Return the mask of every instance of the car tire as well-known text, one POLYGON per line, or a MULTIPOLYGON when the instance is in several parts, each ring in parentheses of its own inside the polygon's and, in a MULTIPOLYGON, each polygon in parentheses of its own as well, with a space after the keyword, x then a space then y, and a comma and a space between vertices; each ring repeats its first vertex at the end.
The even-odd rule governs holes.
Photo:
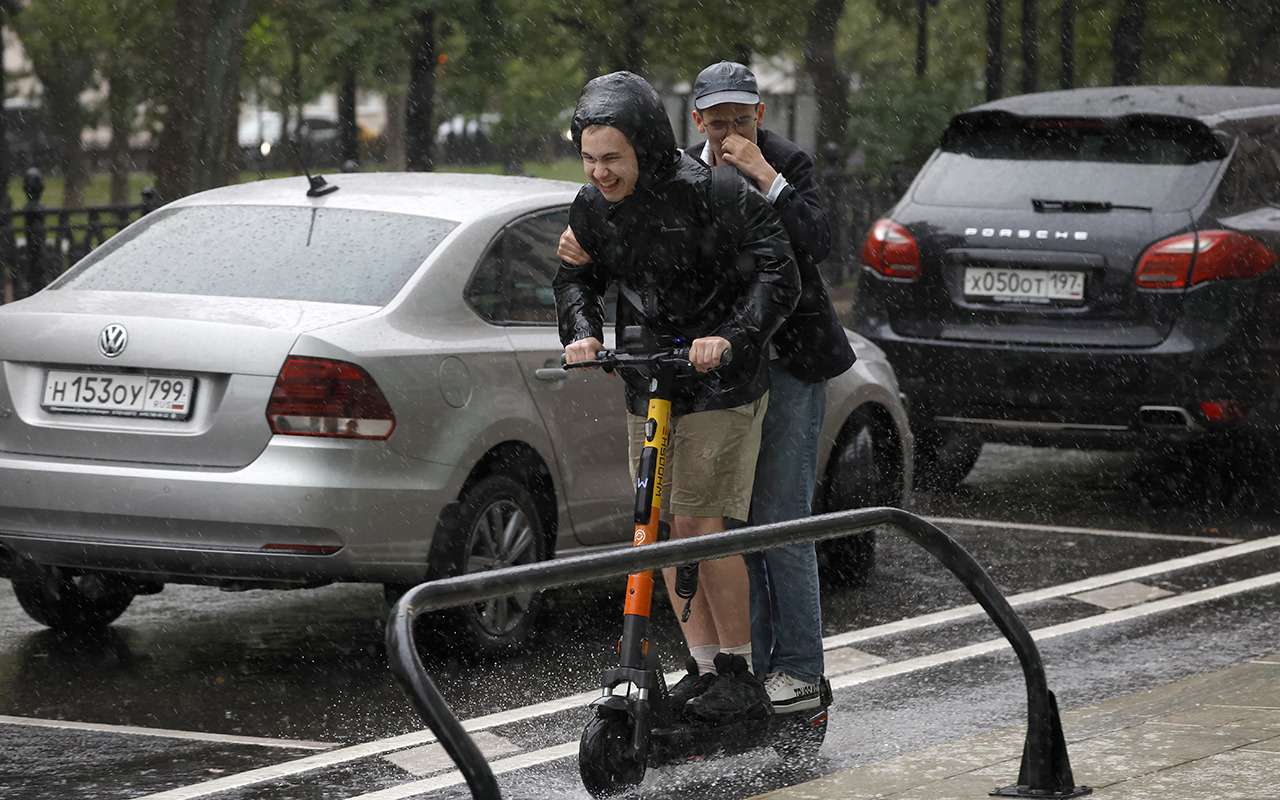
MULTIPOLYGON (((482 478, 466 490, 455 513, 437 529, 436 536, 447 538, 433 547, 433 554, 449 553, 446 566, 433 563, 430 573, 444 577, 539 562, 547 557, 547 541, 534 499, 522 483, 506 475, 496 474, 482 478)), ((540 592, 514 594, 508 597, 424 615, 421 634, 432 641, 453 644, 460 639, 474 654, 491 655, 511 653, 527 648, 535 632, 545 603, 540 592)), ((387 602, 392 605, 408 587, 387 586, 385 590, 387 602)))
POLYGON ((129 606, 136 595, 132 585, 120 578, 93 572, 74 574, 57 567, 34 567, 26 574, 12 579, 13 590, 22 608, 33 620, 57 631, 70 633, 99 630, 114 622, 129 606))
MULTIPOLYGON (((831 456, 822 507, 828 512, 898 504, 901 500, 900 480, 902 460, 896 439, 887 433, 868 409, 859 409, 852 414, 843 429, 836 452, 831 456)), ((821 543, 818 548, 819 561, 824 583, 834 586, 860 586, 866 582, 875 565, 876 531, 862 533, 821 543)))
POLYGON ((917 431, 915 439, 915 488, 922 491, 946 493, 953 492, 968 475, 975 465, 981 453, 982 441, 974 435, 960 431, 927 428, 917 431))

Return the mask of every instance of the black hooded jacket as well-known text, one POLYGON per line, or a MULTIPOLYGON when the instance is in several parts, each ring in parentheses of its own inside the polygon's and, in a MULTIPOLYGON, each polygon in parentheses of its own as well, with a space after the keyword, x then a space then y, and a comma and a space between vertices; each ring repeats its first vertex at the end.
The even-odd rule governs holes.
MULTIPOLYGON (((646 81, 631 73, 617 72, 589 81, 579 100, 570 130, 579 149, 584 128, 599 124, 621 130, 636 151, 640 173, 634 193, 618 203, 609 203, 594 186, 583 186, 570 208, 570 225, 580 245, 591 257, 591 262, 579 268, 563 263, 554 282, 562 343, 592 337, 603 339, 603 296, 610 283, 619 284, 617 327, 643 325, 655 336, 693 339, 710 335, 725 337, 732 347, 732 363, 709 374, 681 379, 673 396, 674 414, 735 407, 759 398, 768 388, 767 364, 763 356, 769 338, 793 310, 800 291, 799 274, 783 225, 765 199, 737 177, 732 200, 713 200, 710 168, 676 149, 673 132, 658 95, 646 81)), ((627 400, 631 413, 645 414, 647 379, 627 373, 627 400)))
MULTIPOLYGON (((775 334, 773 343, 784 366, 790 373, 802 380, 813 382, 830 379, 846 371, 857 359, 834 308, 825 282, 817 266, 828 255, 831 245, 831 234, 814 175, 814 163, 810 156, 785 137, 761 129, 757 133, 757 144, 764 159, 787 180, 789 185, 777 198, 774 205, 784 224, 797 259, 802 285, 802 292, 794 312, 775 334)), ((706 145, 705 140, 685 149, 687 154, 700 159, 706 145)))

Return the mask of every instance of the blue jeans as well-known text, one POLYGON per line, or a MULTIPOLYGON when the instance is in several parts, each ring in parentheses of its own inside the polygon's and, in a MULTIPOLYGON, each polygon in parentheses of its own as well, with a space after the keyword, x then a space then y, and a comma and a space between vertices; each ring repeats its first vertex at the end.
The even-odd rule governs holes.
MULTIPOLYGON (((750 604, 754 671, 761 676, 780 670, 804 682, 817 682, 824 670, 818 565, 814 543, 805 543, 745 555, 751 587, 750 604)), ((761 447, 757 464, 749 525, 787 521, 810 516, 815 488, 818 445, 826 401, 825 382, 811 383, 799 380, 774 361, 770 365, 770 401, 764 422, 761 447)))

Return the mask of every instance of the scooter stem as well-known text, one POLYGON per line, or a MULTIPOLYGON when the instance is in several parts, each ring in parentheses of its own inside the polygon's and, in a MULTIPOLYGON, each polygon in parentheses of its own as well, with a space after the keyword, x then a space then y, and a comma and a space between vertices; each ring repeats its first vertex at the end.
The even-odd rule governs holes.
MULTIPOLYGON (((647 409, 644 445, 637 470, 633 546, 642 546, 658 542, 660 538, 660 517, 667 470, 667 454, 670 437, 670 422, 671 402, 665 390, 670 381, 669 369, 662 368, 654 379, 647 409)), ((652 570, 629 574, 624 609, 623 632, 620 647, 620 666, 645 670, 648 660, 648 622, 651 614, 654 577, 652 570)))

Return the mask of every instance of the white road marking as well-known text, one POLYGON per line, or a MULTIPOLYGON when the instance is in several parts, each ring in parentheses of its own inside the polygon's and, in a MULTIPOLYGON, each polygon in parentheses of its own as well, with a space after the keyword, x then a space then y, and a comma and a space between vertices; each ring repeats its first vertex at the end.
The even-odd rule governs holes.
MULTIPOLYGON (((442 745, 437 743, 395 752, 384 758, 388 761, 418 778, 453 769, 455 764, 442 745)), ((520 752, 521 747, 507 739, 485 731, 474 733, 472 739, 486 760, 491 761, 501 757, 520 752)))
MULTIPOLYGON (((1088 617, 1031 631, 1031 635, 1037 642, 1215 600, 1280 584, 1280 571, 1268 574, 1088 617)), ((845 688, 885 678, 929 668, 1011 648, 1007 639, 999 638, 944 652, 910 659, 836 677, 830 681, 833 689, 845 688)))
MULTIPOLYGON (((1031 635, 1037 642, 1206 602, 1280 584, 1280 571, 1257 577, 1078 620, 1031 631, 1031 635)), ((940 653, 919 657, 862 670, 831 679, 833 691, 1010 649, 1010 644, 1005 638, 986 641, 940 653)), ((455 771, 426 781, 416 782, 356 797, 351 800, 397 800, 441 788, 458 785, 464 782, 460 772, 455 771)), ((523 765, 502 771, 537 766, 567 757, 577 749, 579 743, 573 742, 529 752, 505 762, 523 759, 523 765)))
POLYGON ((1237 538, 1209 537, 1157 533, 1151 532, 1104 529, 1096 528, 1023 523, 967 518, 941 517, 924 517, 928 521, 935 524, 950 524, 975 527, 987 527, 1050 533, 1065 533, 1083 535, 1190 542, 1209 544, 1234 544, 1242 541, 1237 538))
MULTIPOLYGON (((411 747, 436 742, 437 738, 430 730, 423 730, 337 749, 323 753, 141 797, 135 800, 188 800, 268 782, 274 780, 411 747)), ((479 717, 463 722, 463 727, 471 733, 584 706, 600 694, 599 688, 591 691, 479 717)))
MULTIPOLYGON (((421 794, 464 784, 465 780, 457 770, 440 776, 413 782, 358 796, 350 800, 399 800, 421 794)), ((490 767, 494 774, 498 775, 529 768, 577 755, 579 743, 575 741, 552 747, 530 752, 493 762, 490 767)))
MULTIPOLYGON (((417 731, 398 736, 336 749, 329 752, 231 775, 143 797, 136 800, 191 800, 220 792, 234 790, 401 749, 436 742, 436 736, 429 731, 417 731)), ((1121 582, 1192 567, 1273 548, 1280 547, 1280 536, 1273 536, 1126 570, 1024 593, 1008 598, 1010 605, 1017 607, 1121 582)), ((823 647, 829 650, 880 637, 985 614, 977 603, 827 637, 823 647)), ((585 705, 600 695, 596 689, 579 694, 479 717, 462 723, 466 729, 473 732, 543 716, 585 705)), ((679 679, 683 673, 676 672, 666 676, 669 684, 679 679)))
POLYGON ((338 746, 336 743, 243 736, 109 724, 0 715, 0 724, 82 731, 100 732, 112 734, 146 736, 230 744, 309 750, 330 750, 338 746))
POLYGON ((1171 596, 1173 592, 1138 582, 1130 581, 1077 594, 1070 595, 1071 599, 1106 609, 1111 610, 1148 602, 1159 598, 1171 596))
POLYGON ((885 663, 886 659, 849 647, 830 649, 825 653, 824 664, 826 675, 831 676, 863 669, 885 663))
MULTIPOLYGON (((1018 594, 1006 598, 1010 605, 1015 608, 1116 584, 1181 570, 1280 547, 1280 536, 1273 536, 1220 548, 1212 549, 1199 553, 1018 594)), ((985 611, 977 603, 835 635, 824 639, 824 646, 828 649, 850 645, 859 642, 983 615, 985 611)))

